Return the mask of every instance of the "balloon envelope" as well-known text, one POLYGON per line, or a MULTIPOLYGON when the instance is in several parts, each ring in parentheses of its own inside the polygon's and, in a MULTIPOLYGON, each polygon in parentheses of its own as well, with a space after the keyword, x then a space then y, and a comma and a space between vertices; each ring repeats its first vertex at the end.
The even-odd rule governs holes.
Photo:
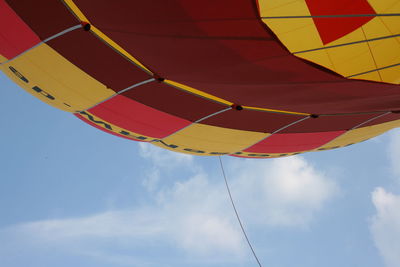
POLYGON ((313 0, 290 1, 286 0, 231 1, 226 0, 190 1, 186 0, 162 1, 92 1, 88 0, 40 1, 24 1, 0 0, 0 56, 1 70, 25 90, 52 106, 73 113, 88 124, 115 135, 134 140, 146 142, 171 150, 199 155, 231 155, 239 157, 276 157, 342 147, 371 138, 400 125, 400 40, 398 36, 400 30, 399 7, 388 0, 356 0, 352 1, 338 0, 323 1, 313 0))

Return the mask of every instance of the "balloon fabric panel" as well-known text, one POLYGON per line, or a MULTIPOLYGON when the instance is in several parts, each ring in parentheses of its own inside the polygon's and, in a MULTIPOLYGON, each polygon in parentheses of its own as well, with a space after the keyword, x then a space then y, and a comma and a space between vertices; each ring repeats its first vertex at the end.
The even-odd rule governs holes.
POLYGON ((374 1, 356 0, 349 6, 333 1, 302 0, 216 1, 98 1, 78 0, 26 2, 0 0, 2 18, 10 27, 0 26, 0 54, 1 70, 24 89, 50 105, 75 114, 80 119, 97 128, 118 136, 138 141, 150 142, 166 149, 197 155, 230 155, 240 157, 261 158, 285 156, 311 151, 325 150, 344 146, 371 138, 399 125, 400 93, 399 89, 400 47, 397 37, 399 17, 377 17, 379 13, 397 12, 400 6, 374 1), (330 25, 336 25, 334 30, 329 31, 330 25), (356 18, 348 15, 361 15, 356 18))

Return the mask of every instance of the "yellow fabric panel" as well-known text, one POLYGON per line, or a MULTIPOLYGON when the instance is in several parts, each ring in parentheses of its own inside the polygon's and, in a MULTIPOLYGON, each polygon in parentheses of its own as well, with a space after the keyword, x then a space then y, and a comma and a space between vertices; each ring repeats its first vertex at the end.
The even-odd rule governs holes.
MULTIPOLYGON (((334 65, 337 72, 342 75, 346 77, 351 75, 368 71, 375 69, 376 67, 367 42, 363 42, 365 43, 360 43, 330 48, 326 50, 330 57, 334 65)), ((329 46, 365 40, 365 36, 361 28, 346 35, 339 39, 329 43, 329 46)))
MULTIPOLYGON (((400 63, 400 45, 399 41, 394 38, 390 38, 371 42, 369 42, 370 47, 377 66, 379 68, 385 67, 391 65, 400 63)), ((385 26, 382 21, 378 19, 374 19, 363 27, 365 34, 368 39, 391 35, 391 33, 385 26)), ((397 33, 398 35, 400 32, 400 26, 397 33)), ((400 24, 400 19, 399 21, 399 26, 400 24)))
MULTIPOLYGON (((323 44, 320 39, 316 28, 312 18, 293 18, 289 19, 281 18, 264 18, 262 19, 277 35, 278 33, 280 39, 287 47, 291 51, 299 51, 307 49, 311 47, 319 47, 323 44), (307 35, 307 39, 303 37, 307 35)), ((274 8, 270 6, 272 2, 289 2, 286 0, 259 0, 261 17, 293 16, 299 16, 297 15, 307 16, 311 15, 304 1, 291 1, 287 4, 278 6, 274 8)))
POLYGON ((160 142, 154 143, 155 145, 175 151, 192 154, 201 155, 210 155, 227 154, 242 150, 256 143, 270 134, 239 130, 225 128, 195 123, 170 136, 163 139, 164 144, 160 142))
POLYGON ((8 59, 1 55, 0 56, 0 64, 8 60, 8 59))
POLYGON ((336 71, 336 68, 327 50, 318 50, 316 51, 312 51, 305 53, 295 54, 296 56, 307 60, 318 64, 332 70, 336 71))
POLYGON ((345 146, 363 141, 382 134, 387 131, 400 126, 400 120, 394 121, 372 126, 364 127, 348 131, 342 135, 328 143, 313 151, 331 149, 345 146))
POLYGON ((379 71, 382 78, 385 81, 396 84, 400 84, 400 66, 396 66, 394 67, 393 67, 385 69, 379 71))
POLYGON ((353 78, 362 80, 377 81, 381 81, 381 76, 379 72, 375 71, 374 72, 370 72, 365 74, 355 76, 355 77, 353 78))
POLYGON ((399 10, 400 12, 399 5, 399 1, 397 0, 368 0, 369 4, 372 6, 376 13, 382 14, 383 13, 398 13, 399 10), (397 7, 397 11, 396 10, 396 5, 397 7))
MULTIPOLYGON (((265 24, 272 30, 289 50, 297 56, 313 62, 332 70, 345 77, 400 63, 400 38, 394 38, 334 47, 335 46, 353 42, 358 42, 367 39, 383 37, 400 33, 400 16, 392 16, 390 17, 377 17, 366 23, 363 27, 352 32, 324 46, 312 18, 266 19, 262 19, 265 24), (314 51, 298 53, 298 52, 325 47, 325 49, 314 51)), ((288 16, 309 16, 310 13, 305 0, 258 0, 261 17, 288 16)), ((389 0, 387 1, 377 0, 368 1, 377 13, 400 13, 400 2, 396 0, 389 0)), ((372 74, 350 77, 356 79, 362 79, 392 83, 398 83, 399 78, 394 74, 397 72, 388 70, 384 74, 379 71, 372 74)))
POLYGON ((99 117, 94 115, 88 111, 84 111, 79 113, 81 116, 93 123, 99 127, 112 132, 123 136, 130 139, 138 141, 142 141, 149 142, 158 141, 159 139, 133 132, 120 127, 106 121, 99 117))
MULTIPOLYGON (((322 42, 312 18, 284 19, 268 19, 264 18, 263 20, 268 26, 279 38, 284 45, 292 52, 307 50, 313 48, 322 47, 322 42), (303 37, 307 35, 307 39, 303 37)), ((296 16, 300 15, 309 16, 310 14, 307 5, 304 1, 282 0, 259 0, 260 13, 261 17, 290 16, 296 16)), ((309 54, 300 54, 296 56, 309 60, 313 62, 317 61, 322 65, 330 69, 335 69, 327 53, 323 49, 309 54)))
POLYGON ((114 94, 114 92, 90 76, 67 60, 50 47, 45 44, 41 44, 22 55, 7 63, 1 66, 1 70, 5 72, 11 79, 31 94, 50 105, 56 107, 65 111, 74 112, 86 109, 114 94), (21 76, 25 77, 22 80, 21 76))
MULTIPOLYGON (((368 1, 377 13, 400 13, 400 2, 397 0, 384 0, 386 1, 378 0, 368 0, 368 1)), ((400 33, 400 17, 398 16, 387 16, 385 17, 379 17, 378 19, 384 24, 386 28, 392 35, 400 33)), ((400 38, 397 38, 397 41, 400 42, 400 38)))

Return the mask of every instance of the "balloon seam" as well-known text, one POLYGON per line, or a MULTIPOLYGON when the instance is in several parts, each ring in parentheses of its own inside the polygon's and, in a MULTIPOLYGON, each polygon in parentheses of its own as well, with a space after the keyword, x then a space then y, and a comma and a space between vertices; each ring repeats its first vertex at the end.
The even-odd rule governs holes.
POLYGON ((40 42, 32 47, 31 47, 14 57, 4 62, 0 63, 0 65, 2 65, 10 62, 25 54, 35 48, 41 45, 46 43, 67 33, 73 31, 82 27, 83 26, 79 24, 74 26, 73 26, 66 29, 58 33, 51 36, 40 42))
POLYGON ((244 151, 257 144, 267 139, 273 135, 279 132, 301 122, 310 118, 311 118, 311 116, 307 116, 295 121, 288 124, 276 130, 269 135, 268 135, 260 140, 249 146, 245 148, 240 151, 235 152, 228 155, 233 155, 238 152, 244 151))
POLYGON ((80 111, 75 112, 75 113, 79 113, 85 111, 86 111, 95 107, 115 97, 116 96, 121 94, 132 89, 148 83, 155 81, 155 78, 151 78, 135 84, 128 87, 118 92, 99 102, 95 104, 90 107, 80 111))

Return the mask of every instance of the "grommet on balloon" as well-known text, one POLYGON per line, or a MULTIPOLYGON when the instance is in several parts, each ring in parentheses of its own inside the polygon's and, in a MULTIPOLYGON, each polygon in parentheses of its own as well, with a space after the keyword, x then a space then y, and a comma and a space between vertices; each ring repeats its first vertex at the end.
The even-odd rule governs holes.
POLYGON ((231 108, 235 110, 239 111, 243 110, 243 107, 242 106, 237 104, 233 104, 232 106, 231 104, 231 108))
POLYGON ((90 31, 91 27, 91 26, 92 25, 87 22, 83 22, 82 20, 81 24, 84 31, 90 31))
POLYGON ((155 74, 154 76, 153 74, 153 76, 156 81, 161 83, 162 82, 166 79, 164 78, 163 78, 155 74))

